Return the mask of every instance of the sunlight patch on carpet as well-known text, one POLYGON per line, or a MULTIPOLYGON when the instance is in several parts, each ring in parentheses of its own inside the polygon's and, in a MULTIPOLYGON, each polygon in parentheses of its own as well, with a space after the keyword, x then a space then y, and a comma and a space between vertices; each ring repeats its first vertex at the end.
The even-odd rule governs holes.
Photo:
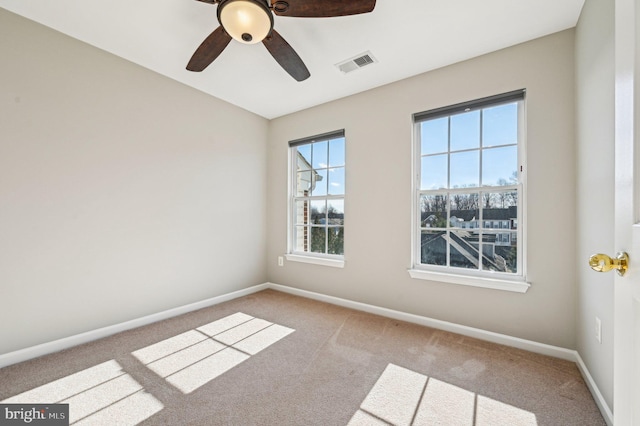
MULTIPOLYGON (((131 354, 147 367, 185 394, 192 392, 290 334, 296 330, 241 313, 237 313, 135 351, 131 354)), ((71 425, 137 425, 164 408, 163 404, 146 390, 131 375, 127 374, 116 360, 111 360, 11 397, 0 402, 10 404, 69 404, 69 420, 71 425)))
POLYGON ((410 424, 415 412, 415 409, 419 402, 425 385, 427 381, 427 377, 423 375, 392 364, 388 364, 384 371, 361 405, 361 409, 395 425, 406 425, 410 424))
POLYGON ((536 416, 532 413, 522 409, 479 395, 478 394, 476 420, 476 425, 481 426, 487 426, 499 424, 520 425, 537 425, 536 416))
POLYGON ((419 425, 428 424, 473 425, 474 409, 475 397, 474 393, 430 377, 415 418, 414 424, 419 425))
POLYGON ((293 329, 276 324, 239 312, 133 352, 132 355, 165 380, 184 393, 190 393, 295 331, 293 329))
POLYGON ((97 424, 110 424, 135 425, 147 419, 164 408, 163 404, 145 391, 145 389, 128 374, 123 371, 121 366, 114 360, 105 362, 1 401, 3 403, 50 404, 60 403, 69 405, 69 423, 74 425, 97 424))
POLYGON ((533 413, 461 388, 393 364, 389 363, 347 426, 370 426, 377 425, 412 426, 423 425, 476 426, 509 425, 514 426, 537 426, 537 419, 533 413))
POLYGON ((171 376, 167 377, 167 381, 180 390, 185 393, 190 393, 216 378, 242 362, 249 358, 249 356, 232 348, 227 348, 209 357, 196 363, 189 367, 179 371, 171 376))

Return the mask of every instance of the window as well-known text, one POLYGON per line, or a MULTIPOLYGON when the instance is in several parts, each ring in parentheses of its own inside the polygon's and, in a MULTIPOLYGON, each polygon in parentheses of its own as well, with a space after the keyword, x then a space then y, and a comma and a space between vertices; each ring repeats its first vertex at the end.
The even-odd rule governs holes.
MULTIPOLYGON (((458 276, 508 281, 524 281, 524 260, 521 234, 523 219, 523 143, 524 89, 501 95, 430 111, 414 114, 415 156, 416 178, 414 184, 413 266, 412 277, 421 278, 420 270, 458 276)), ((466 279, 459 283, 474 285, 472 280, 466 279)), ((455 276, 449 281, 456 282, 455 276)))
POLYGON ((345 144, 344 129, 326 134, 290 142, 291 168, 290 172, 291 192, 290 201, 289 260, 309 261, 310 258, 316 258, 310 263, 318 263, 333 266, 343 266, 344 250, 345 178, 345 144))

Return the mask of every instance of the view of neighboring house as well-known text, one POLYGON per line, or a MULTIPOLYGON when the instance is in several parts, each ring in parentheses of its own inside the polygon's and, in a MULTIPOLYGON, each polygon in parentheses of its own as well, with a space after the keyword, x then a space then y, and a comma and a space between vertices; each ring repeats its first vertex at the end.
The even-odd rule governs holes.
POLYGON ((450 246, 450 265, 456 267, 488 270, 502 272, 515 272, 517 253, 517 206, 511 206, 504 208, 483 208, 481 221, 479 210, 450 210, 449 215, 448 228, 442 228, 446 222, 442 217, 442 212, 422 212, 422 228, 437 228, 432 231, 423 232, 421 244, 422 262, 426 264, 439 265, 446 265, 447 253, 447 246, 450 246), (483 261, 480 269, 480 257, 483 261))
MULTIPOLYGON (((323 180, 323 176, 319 175, 301 153, 296 152, 296 168, 297 172, 296 187, 300 193, 298 195, 306 197, 310 194, 315 187, 317 181, 323 180)), ((294 207, 294 211, 295 223, 304 225, 309 223, 309 200, 304 202, 296 203, 294 207)), ((300 229, 303 232, 296 232, 294 245, 299 251, 307 252, 309 248, 308 244, 309 240, 309 228, 306 226, 300 229)))

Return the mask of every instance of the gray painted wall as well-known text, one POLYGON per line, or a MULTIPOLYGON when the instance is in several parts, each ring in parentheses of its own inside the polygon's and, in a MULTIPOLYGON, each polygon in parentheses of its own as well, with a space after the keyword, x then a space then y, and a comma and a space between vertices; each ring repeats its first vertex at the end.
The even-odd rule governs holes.
POLYGON ((599 274, 592 271, 586 263, 590 255, 600 252, 614 255, 614 236, 614 110, 614 0, 587 0, 576 29, 576 67, 577 209, 577 247, 576 256, 578 287, 577 348, 580 354, 609 406, 613 408, 613 290, 614 278, 613 273, 599 274), (602 344, 598 343, 595 337, 595 316, 602 320, 602 344))
MULTIPOLYGON (((556 34, 273 120, 269 128, 268 177, 268 279, 272 282, 456 323, 567 348, 575 348, 575 229, 574 30, 556 34), (411 279, 406 271, 410 267, 411 149, 411 114, 520 88, 527 88, 528 226, 528 249, 530 290, 524 294, 411 279), (287 250, 287 141, 342 128, 346 129, 346 171, 345 268, 341 269, 291 262, 277 267, 277 257, 287 250)), ((359 72, 375 72, 374 66, 359 72)), ((355 73, 344 78, 357 78, 355 73)))
POLYGON ((265 202, 267 120, 0 9, 0 256, 0 354, 161 311, 261 283, 266 281, 266 222, 262 207, 265 202))

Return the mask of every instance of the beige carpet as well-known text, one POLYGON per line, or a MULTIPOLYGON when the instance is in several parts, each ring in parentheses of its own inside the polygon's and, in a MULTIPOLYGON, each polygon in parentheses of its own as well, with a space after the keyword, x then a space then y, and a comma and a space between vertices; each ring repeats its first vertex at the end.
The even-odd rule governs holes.
POLYGON ((69 403, 72 424, 87 425, 143 424, 148 425, 506 425, 601 425, 605 423, 574 363, 277 292, 268 290, 16 365, 0 369, 0 400, 4 403, 69 403))

